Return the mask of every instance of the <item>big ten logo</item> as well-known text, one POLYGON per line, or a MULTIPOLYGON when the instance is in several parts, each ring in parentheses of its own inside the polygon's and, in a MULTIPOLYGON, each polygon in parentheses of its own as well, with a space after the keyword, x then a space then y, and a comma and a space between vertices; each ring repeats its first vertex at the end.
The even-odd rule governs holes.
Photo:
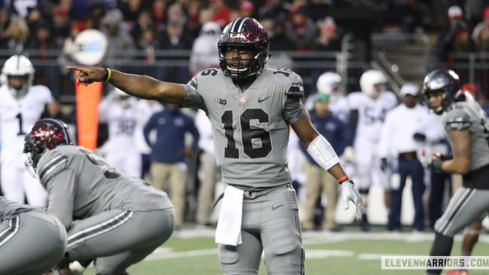
POLYGON ((216 97, 215 100, 215 102, 222 105, 226 105, 227 103, 228 102, 224 99, 223 99, 216 97))
POLYGON ((118 135, 123 135, 132 136, 134 133, 136 126, 136 120, 132 118, 122 117, 117 117, 116 119, 115 117, 116 127, 115 131, 116 130, 115 134, 118 135))

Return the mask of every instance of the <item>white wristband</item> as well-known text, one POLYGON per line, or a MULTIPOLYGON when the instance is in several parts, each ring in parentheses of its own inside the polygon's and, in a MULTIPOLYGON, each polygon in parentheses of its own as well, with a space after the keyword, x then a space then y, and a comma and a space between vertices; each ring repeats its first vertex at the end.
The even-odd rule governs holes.
POLYGON ((310 144, 307 149, 308 152, 315 161, 320 166, 325 170, 329 170, 333 166, 338 163, 339 163, 339 159, 336 153, 329 142, 321 135, 317 136, 310 144))

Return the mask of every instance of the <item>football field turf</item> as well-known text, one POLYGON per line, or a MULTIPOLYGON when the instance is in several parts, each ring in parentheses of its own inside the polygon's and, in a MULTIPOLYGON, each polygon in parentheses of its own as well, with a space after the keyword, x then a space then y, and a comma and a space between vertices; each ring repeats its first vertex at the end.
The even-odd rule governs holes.
MULTIPOLYGON (((305 271, 309 275, 322 275, 331 274, 335 275, 350 274, 358 275, 389 274, 425 274, 424 270, 382 270, 380 257, 391 255, 408 255, 427 256, 429 252, 434 235, 433 233, 397 233, 383 232, 381 230, 377 232, 365 233, 355 231, 334 233, 307 232, 303 233, 303 242, 306 253, 305 271)), ((129 268, 128 272, 132 275, 157 275, 161 274, 184 275, 211 275, 221 274, 217 256, 217 249, 213 237, 214 231, 209 229, 185 229, 174 234, 170 240, 143 261, 129 268)), ((482 234, 474 251, 473 256, 489 256, 489 236, 482 234)), ((457 235, 452 251, 452 256, 459 255, 462 235, 457 235)), ((470 270, 470 275, 476 275, 489 274, 489 270, 470 270)), ((89 267, 84 274, 95 275, 93 267, 89 267)), ((259 274, 267 274, 263 262, 259 274)))

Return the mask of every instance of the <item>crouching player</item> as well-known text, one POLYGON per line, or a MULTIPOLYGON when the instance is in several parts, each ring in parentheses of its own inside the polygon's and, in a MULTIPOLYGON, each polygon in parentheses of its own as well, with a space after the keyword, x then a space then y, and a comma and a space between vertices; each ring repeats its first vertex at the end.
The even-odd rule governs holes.
POLYGON ((42 185, 48 192, 48 210, 58 217, 68 232, 67 247, 64 258, 59 262, 57 267, 61 274, 69 274, 69 263, 73 261, 83 262, 94 258, 97 274, 125 274, 128 267, 142 260, 170 237, 174 228, 174 208, 166 193, 151 187, 142 180, 122 174, 98 155, 82 147, 72 145, 66 126, 63 122, 53 119, 42 119, 32 125, 25 137, 24 152, 28 154, 27 166, 33 168, 38 176, 42 185))
POLYGON ((7 200, 3 197, 0 197, 0 274, 18 275, 39 274, 46 272, 58 262, 62 258, 65 251, 66 243, 66 232, 60 221, 51 213, 11 201, 7 200))

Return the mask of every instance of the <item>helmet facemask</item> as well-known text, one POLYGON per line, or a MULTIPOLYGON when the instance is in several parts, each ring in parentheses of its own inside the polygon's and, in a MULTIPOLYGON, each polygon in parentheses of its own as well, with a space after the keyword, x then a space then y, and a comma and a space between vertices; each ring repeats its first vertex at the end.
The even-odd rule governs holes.
POLYGON ((269 54, 269 41, 267 32, 255 19, 249 18, 238 18, 226 26, 222 34, 218 43, 219 59, 219 65, 225 76, 229 76, 234 80, 240 80, 260 73, 268 60, 269 54), (238 48, 240 47, 244 47, 252 49, 254 54, 250 62, 246 68, 235 69, 228 66, 228 62, 237 61, 235 60, 226 60, 226 50, 229 48, 238 48))
POLYGON ((458 75, 454 72, 450 70, 442 70, 438 69, 433 71, 425 77, 423 88, 423 91, 427 105, 431 109, 436 113, 434 114, 440 115, 450 107, 462 93, 460 89, 460 83, 458 75), (440 106, 435 109, 432 108, 429 101, 430 95, 435 93, 442 93, 442 101, 440 106))
POLYGON ((7 75, 7 78, 8 86, 13 94, 16 98, 21 98, 25 96, 30 85, 29 82, 29 76, 27 75, 7 75), (17 85, 20 84, 22 85, 17 85))
POLYGON ((37 177, 36 171, 37 167, 37 165, 45 150, 37 148, 35 145, 35 138, 34 138, 30 135, 26 135, 24 147, 24 151, 23 152, 27 155, 27 159, 24 164, 28 171, 32 176, 37 177))
POLYGON ((0 78, 2 83, 6 84, 14 97, 18 99, 23 97, 27 92, 29 88, 32 84, 34 79, 34 73, 35 71, 33 65, 27 57, 20 55, 14 55, 7 60, 4 64, 0 78), (24 83, 21 85, 12 85, 15 84, 20 84, 19 80, 24 83))
POLYGON ((255 47, 236 45, 229 45, 223 44, 219 47, 220 65, 221 69, 224 68, 223 70, 225 75, 230 77, 235 80, 243 79, 260 73, 268 58, 262 56, 264 52, 263 49, 255 47), (249 64, 244 68, 233 68, 228 65, 229 63, 236 62, 241 63, 244 59, 226 59, 226 49, 230 47, 231 48, 248 48, 254 50, 254 55, 250 60, 249 64))
POLYGON ((29 171, 36 171, 38 163, 42 156, 49 150, 54 149, 60 145, 71 145, 71 139, 68 133, 68 128, 66 124, 59 120, 53 119, 41 119, 32 125, 25 137, 23 153, 27 154, 27 160, 25 165, 29 171))

